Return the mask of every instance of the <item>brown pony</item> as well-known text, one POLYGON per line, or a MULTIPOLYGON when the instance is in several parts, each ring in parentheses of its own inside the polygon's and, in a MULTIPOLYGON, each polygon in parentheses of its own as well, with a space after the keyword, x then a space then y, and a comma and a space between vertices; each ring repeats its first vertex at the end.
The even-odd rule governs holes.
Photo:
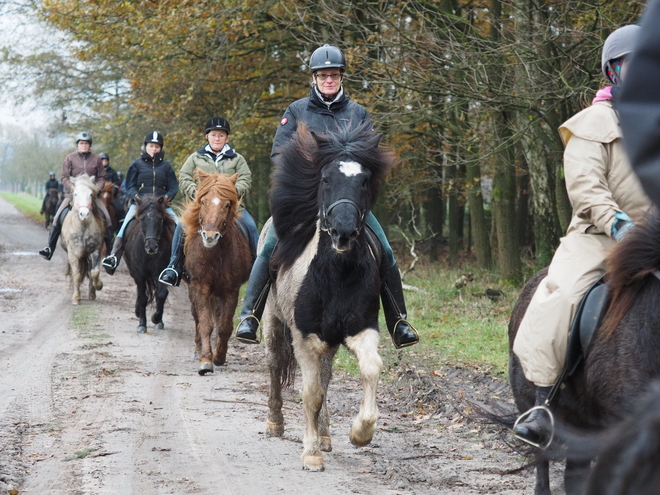
POLYGON ((239 202, 235 184, 239 175, 209 174, 197 170, 196 177, 199 181, 195 199, 187 204, 182 216, 182 223, 185 233, 184 251, 186 255, 185 270, 189 278, 189 294, 192 314, 195 321, 195 356, 199 358, 198 374, 203 375, 214 371, 214 366, 225 365, 229 339, 233 331, 232 319, 238 302, 239 288, 248 279, 253 261, 248 241, 236 225, 239 202), (217 342, 214 352, 211 345, 211 335, 215 328, 217 342))
POLYGON ((54 216, 57 210, 57 206, 59 202, 59 192, 57 188, 49 188, 48 194, 48 198, 45 203, 44 211, 45 221, 45 226, 48 230, 52 224, 54 216))
POLYGON ((119 229, 119 224, 118 217, 116 209, 114 202, 115 196, 115 187, 114 183, 110 182, 106 182, 102 190, 100 195, 101 199, 107 210, 112 224, 113 230, 116 234, 119 229))

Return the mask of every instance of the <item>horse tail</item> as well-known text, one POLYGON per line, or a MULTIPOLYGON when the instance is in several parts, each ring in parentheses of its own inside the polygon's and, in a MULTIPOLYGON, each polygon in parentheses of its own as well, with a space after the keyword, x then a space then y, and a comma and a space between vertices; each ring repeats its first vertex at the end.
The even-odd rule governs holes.
POLYGON ((284 337, 284 341, 282 345, 283 355, 282 354, 283 365, 281 369, 280 383, 284 387, 290 387, 294 385, 297 367, 297 363, 293 347, 293 342, 290 329, 285 323, 283 333, 284 337))

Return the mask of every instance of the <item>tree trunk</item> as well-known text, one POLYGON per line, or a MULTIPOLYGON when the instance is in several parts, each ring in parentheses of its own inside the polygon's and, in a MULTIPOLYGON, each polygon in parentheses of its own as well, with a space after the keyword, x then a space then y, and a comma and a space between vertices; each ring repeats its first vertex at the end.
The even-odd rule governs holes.
POLYGON ((492 262, 491 249, 489 239, 489 227, 487 224, 483 204, 483 198, 481 188, 481 174, 479 162, 475 159, 469 159, 466 169, 467 198, 470 217, 471 233, 475 249, 477 264, 478 268, 489 269, 492 267, 492 262))

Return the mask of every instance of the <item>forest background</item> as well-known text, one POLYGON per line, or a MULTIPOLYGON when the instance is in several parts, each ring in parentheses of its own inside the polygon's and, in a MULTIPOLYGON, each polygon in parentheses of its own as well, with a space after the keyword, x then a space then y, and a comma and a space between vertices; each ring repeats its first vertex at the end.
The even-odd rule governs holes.
POLYGON ((346 54, 348 66, 344 85, 350 97, 368 109, 376 128, 399 157, 375 211, 398 251, 455 264, 468 257, 480 268, 497 270, 503 281, 521 282, 526 269, 547 266, 570 218, 571 208, 565 189, 562 164, 563 147, 557 131, 562 122, 591 102, 596 90, 606 84, 600 73, 600 52, 606 36, 617 27, 637 21, 643 7, 642 1, 401 0, 264 0, 37 0, 26 3, 0 2, 5 13, 13 11, 29 15, 58 38, 26 54, 6 41, 0 53, 1 79, 6 94, 23 103, 47 107, 58 116, 33 135, 19 140, 0 129, 0 180, 5 183, 45 182, 48 170, 59 170, 63 156, 74 149, 73 136, 83 129, 94 134, 94 151, 110 153, 113 167, 124 172, 139 152, 142 137, 154 128, 165 134, 167 158, 178 171, 186 157, 204 144, 203 125, 210 116, 222 115, 232 123, 231 144, 246 158, 253 173, 253 185, 245 204, 260 223, 267 219, 271 143, 280 118, 289 103, 308 94, 311 80, 307 63, 312 50, 325 43, 338 45, 346 54), (64 149, 53 141, 64 134, 69 138, 64 149))

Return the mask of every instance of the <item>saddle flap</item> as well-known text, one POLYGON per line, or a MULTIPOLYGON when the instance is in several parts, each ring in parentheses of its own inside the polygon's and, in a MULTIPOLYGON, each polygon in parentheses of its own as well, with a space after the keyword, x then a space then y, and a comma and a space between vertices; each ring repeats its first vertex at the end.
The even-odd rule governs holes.
POLYGON ((588 348, 607 309, 609 298, 609 289, 608 285, 604 283, 604 276, 601 276, 587 291, 580 302, 571 326, 568 343, 566 364, 567 376, 572 376, 583 359, 587 354, 588 348))

